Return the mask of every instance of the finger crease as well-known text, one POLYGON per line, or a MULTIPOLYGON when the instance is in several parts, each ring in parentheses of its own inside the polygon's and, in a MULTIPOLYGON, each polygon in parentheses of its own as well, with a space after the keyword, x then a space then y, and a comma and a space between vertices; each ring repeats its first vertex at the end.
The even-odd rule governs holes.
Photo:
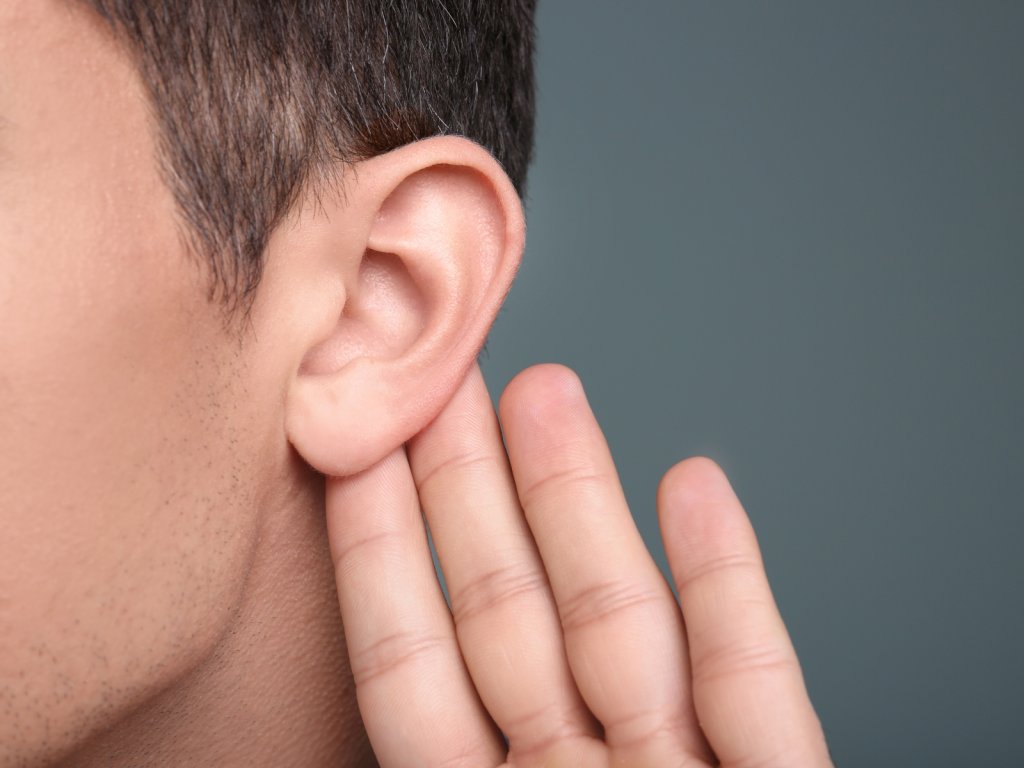
POLYGON ((449 644, 449 638, 437 635, 426 635, 407 632, 400 632, 388 636, 351 655, 351 669, 356 686, 362 686, 377 678, 410 665, 432 655, 439 655, 449 644))
POLYGON ((759 672, 788 671, 800 668, 795 658, 785 650, 774 645, 758 644, 754 645, 744 644, 715 649, 693 660, 693 677, 694 685, 705 685, 711 682, 759 672))
POLYGON ((473 452, 455 455, 443 461, 416 481, 417 488, 422 493, 429 483, 445 472, 452 474, 473 469, 480 465, 499 465, 499 460, 494 454, 473 452))
POLYGON ((679 713, 668 715, 662 712, 645 711, 639 712, 605 725, 606 739, 610 747, 615 750, 629 751, 639 746, 643 746, 663 734, 672 735, 681 734, 689 726, 683 714, 679 713))
POLYGON ((630 583, 624 584, 613 582, 597 584, 562 602, 560 606, 561 623, 565 632, 575 631, 594 623, 607 620, 613 616, 636 608, 665 602, 665 595, 630 583))
POLYGON ((553 745, 567 741, 573 738, 588 738, 592 736, 580 730, 580 723, 591 719, 590 712, 578 710, 567 710, 560 704, 550 704, 526 713, 504 724, 503 729, 509 739, 510 756, 521 758, 543 752, 553 745))
POLYGON ((336 572, 340 570, 342 564, 346 561, 355 553, 374 546, 386 546, 387 542, 392 539, 398 540, 402 538, 403 532, 396 530, 382 530, 351 541, 347 541, 341 544, 334 553, 334 562, 336 572))
POLYGON ((501 605, 519 597, 534 594, 545 595, 548 591, 548 583, 546 577, 538 570, 512 566, 501 566, 479 576, 456 593, 452 593, 453 614, 457 624, 482 614, 491 612, 501 605))
POLYGON ((524 508, 529 509, 535 501, 537 496, 542 494, 553 486, 564 486, 569 487, 582 486, 583 490, 592 491, 605 488, 608 483, 608 478, 605 474, 591 470, 587 468, 574 467, 566 470, 559 471, 541 478, 524 490, 520 491, 519 496, 524 508))
POLYGON ((762 569, 760 562, 746 554, 728 554, 710 560, 696 567, 679 578, 677 585, 680 595, 685 591, 692 589, 695 584, 712 576, 733 571, 750 573, 754 575, 761 573, 762 569))

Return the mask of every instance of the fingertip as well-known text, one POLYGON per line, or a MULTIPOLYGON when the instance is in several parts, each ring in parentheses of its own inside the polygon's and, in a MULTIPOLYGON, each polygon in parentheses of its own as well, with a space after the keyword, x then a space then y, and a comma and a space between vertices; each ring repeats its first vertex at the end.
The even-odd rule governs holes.
POLYGON ((706 556, 710 553, 732 551, 739 548, 752 554, 760 551, 752 525, 723 469, 714 461, 705 457, 693 457, 680 462, 671 468, 662 479, 657 492, 657 512, 666 548, 671 560, 681 557, 687 559, 706 556))
POLYGON ((542 423, 585 399, 582 383, 579 377, 572 369, 560 364, 539 364, 526 369, 515 376, 506 387, 499 401, 499 413, 503 423, 508 419, 514 421, 525 420, 542 423))
POLYGON ((735 497, 732 487, 723 469, 713 460, 704 456, 697 456, 682 460, 667 471, 659 483, 657 498, 659 508, 683 509, 692 508, 695 504, 730 499, 735 497))

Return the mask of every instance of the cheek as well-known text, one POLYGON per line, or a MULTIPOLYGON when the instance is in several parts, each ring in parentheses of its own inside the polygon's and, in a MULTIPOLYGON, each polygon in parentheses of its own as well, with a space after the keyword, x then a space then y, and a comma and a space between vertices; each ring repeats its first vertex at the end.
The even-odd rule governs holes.
MULTIPOLYGON (((249 368, 235 336, 224 332, 219 309, 205 302, 206 277, 181 247, 172 200, 158 175, 145 100, 132 68, 103 36, 94 36, 61 4, 58 12, 6 39, 0 23, 0 69, 17 74, 5 91, 0 153, 0 745, 28 758, 86 737, 203 658, 224 631, 241 591, 256 534, 254 491, 260 452, 273 432, 273 408, 246 395, 249 368)), ((27 16, 58 6, 18 3, 27 16)))
POLYGON ((255 416, 239 383, 246 380, 246 365, 233 340, 221 334, 217 310, 206 305, 201 277, 181 253, 172 229, 164 238, 154 226, 146 243, 129 237, 115 224, 110 230, 95 226, 78 230, 74 243, 64 235, 56 242, 38 229, 34 252, 9 246, 2 258, 23 264, 44 255, 51 262, 37 269, 7 270, 8 293, 2 306, 6 321, 0 335, 0 359, 5 362, 0 388, 0 667, 0 688, 16 700, 22 719, 63 723, 76 732, 89 731, 193 664, 212 647, 236 603, 255 536, 253 458, 264 437, 254 433, 255 416))
POLYGON ((0 715, 0 743, 38 743, 47 728, 85 735, 197 662, 217 641, 238 599, 255 535, 254 455, 267 436, 255 433, 257 405, 242 390, 248 367, 234 337, 223 332, 219 310, 205 302, 205 277, 184 252, 175 227, 173 207, 158 178, 113 157, 108 166, 125 168, 124 179, 93 173, 49 175, 45 167, 0 204, 0 536, 0 712, 18 711, 16 720, 0 715))

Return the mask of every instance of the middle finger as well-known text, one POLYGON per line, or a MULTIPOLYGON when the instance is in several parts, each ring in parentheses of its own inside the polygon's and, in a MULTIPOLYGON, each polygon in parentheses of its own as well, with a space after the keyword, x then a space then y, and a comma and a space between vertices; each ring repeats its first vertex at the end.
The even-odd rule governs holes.
POLYGON ((668 765, 686 755, 708 758, 711 754, 696 720, 690 692, 688 656, 681 615, 669 587, 648 552, 627 507, 611 455, 575 374, 559 366, 539 366, 519 375, 506 390, 501 403, 501 415, 520 498, 547 570, 560 613, 571 668, 585 701, 604 726, 609 747, 630 764, 668 765))

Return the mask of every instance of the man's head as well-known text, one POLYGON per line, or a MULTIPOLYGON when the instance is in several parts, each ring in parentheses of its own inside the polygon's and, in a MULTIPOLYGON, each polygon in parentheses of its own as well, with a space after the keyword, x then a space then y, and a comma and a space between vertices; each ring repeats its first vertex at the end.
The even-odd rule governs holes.
POLYGON ((166 176, 197 246, 209 255, 222 288, 244 300, 258 280, 260 259, 269 234, 291 208, 305 186, 335 182, 339 164, 365 159, 433 135, 465 135, 492 152, 522 193, 533 136, 532 35, 533 0, 396 0, 384 3, 365 0, 312 0, 284 3, 273 0, 154 2, 147 0, 87 0, 115 29, 134 55, 154 106, 166 176))
POLYGON ((269 518, 303 499, 315 507, 319 491, 305 461, 321 472, 352 473, 370 466, 422 428, 446 401, 479 348, 516 270, 524 236, 519 200, 532 134, 532 2, 493 1, 134 2, 130 0, 0 0, 0 477, 0 762, 62 752, 193 668, 228 632, 269 518))

